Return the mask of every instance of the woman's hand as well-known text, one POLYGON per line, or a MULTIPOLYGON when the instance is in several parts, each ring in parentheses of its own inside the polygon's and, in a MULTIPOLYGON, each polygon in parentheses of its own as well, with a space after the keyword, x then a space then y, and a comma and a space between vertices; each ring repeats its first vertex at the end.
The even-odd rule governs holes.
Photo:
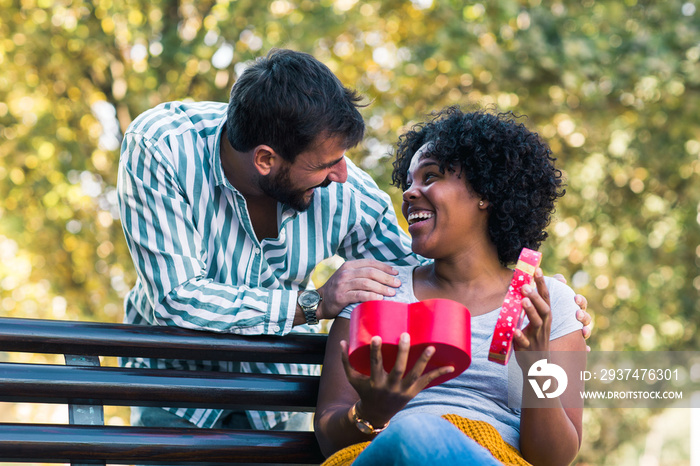
POLYGON ((382 342, 380 336, 374 336, 371 341, 370 354, 370 377, 362 374, 351 367, 348 354, 348 345, 346 341, 341 341, 341 356, 347 379, 360 397, 360 401, 357 406, 358 416, 368 421, 375 427, 383 426, 413 398, 431 382, 438 377, 454 371, 454 367, 448 366, 435 369, 425 374, 423 372, 435 351, 433 346, 427 347, 407 374, 406 369, 410 347, 410 337, 408 333, 403 333, 400 338, 395 366, 388 374, 384 369, 381 348, 382 342))
POLYGON ((522 292, 523 296, 522 305, 529 322, 527 326, 522 330, 516 329, 514 339, 514 349, 517 351, 529 351, 548 352, 550 339, 551 325, 551 313, 549 292, 545 284, 542 270, 537 268, 534 275, 535 287, 528 285, 522 286, 522 292))

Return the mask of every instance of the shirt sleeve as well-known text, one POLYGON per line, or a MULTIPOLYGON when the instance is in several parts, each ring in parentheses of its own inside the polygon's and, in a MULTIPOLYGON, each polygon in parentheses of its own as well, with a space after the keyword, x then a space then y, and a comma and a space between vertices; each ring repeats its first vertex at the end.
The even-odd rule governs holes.
POLYGON ((348 171, 347 189, 352 190, 356 213, 355 225, 344 239, 337 254, 346 259, 358 259, 369 258, 397 265, 413 265, 427 261, 411 252, 411 242, 410 238, 399 225, 398 220, 389 195, 380 189, 370 176, 349 162, 348 171))
POLYGON ((163 325, 221 332, 248 334, 284 334, 291 331, 296 305, 296 290, 272 290, 222 284, 206 277, 206 239, 197 231, 192 207, 179 183, 172 163, 163 155, 168 150, 163 143, 152 142, 138 134, 127 133, 123 142, 118 179, 118 197, 123 230, 140 281, 153 314, 148 320, 163 325))
POLYGON ((579 307, 574 301, 575 293, 569 286, 553 278, 546 277, 546 284, 550 293, 550 301, 552 312, 552 324, 550 336, 550 341, 559 338, 575 331, 580 331, 584 325, 575 318, 579 307))

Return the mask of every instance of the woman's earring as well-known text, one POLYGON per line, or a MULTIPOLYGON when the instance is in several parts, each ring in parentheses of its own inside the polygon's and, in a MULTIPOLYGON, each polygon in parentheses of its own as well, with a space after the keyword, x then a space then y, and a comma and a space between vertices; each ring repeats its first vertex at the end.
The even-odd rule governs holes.
POLYGON ((484 202, 482 199, 479 203, 479 206, 482 207, 484 206, 484 202))

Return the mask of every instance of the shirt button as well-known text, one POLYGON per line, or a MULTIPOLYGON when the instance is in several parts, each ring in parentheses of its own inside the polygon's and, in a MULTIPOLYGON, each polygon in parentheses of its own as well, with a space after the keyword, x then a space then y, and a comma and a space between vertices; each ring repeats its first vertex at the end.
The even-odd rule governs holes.
POLYGON ((256 255, 260 253, 260 249, 256 247, 254 250, 254 254, 256 254, 256 255))
POLYGON ((273 332, 280 332, 281 328, 279 325, 276 325, 273 330, 275 331, 273 332))

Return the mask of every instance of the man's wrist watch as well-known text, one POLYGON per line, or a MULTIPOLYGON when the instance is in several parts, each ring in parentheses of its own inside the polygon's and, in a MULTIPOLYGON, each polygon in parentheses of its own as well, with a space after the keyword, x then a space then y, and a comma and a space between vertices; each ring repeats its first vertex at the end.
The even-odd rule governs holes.
POLYGON ((368 435, 377 434, 381 432, 389 426, 390 422, 389 420, 384 426, 378 428, 373 426, 370 422, 359 417, 356 408, 359 401, 354 404, 350 410, 349 414, 352 421, 358 429, 363 433, 368 435))
POLYGON ((297 302, 304 314, 307 324, 312 325, 318 324, 318 319, 316 315, 317 310, 322 298, 318 292, 314 290, 306 290, 299 294, 297 302))

